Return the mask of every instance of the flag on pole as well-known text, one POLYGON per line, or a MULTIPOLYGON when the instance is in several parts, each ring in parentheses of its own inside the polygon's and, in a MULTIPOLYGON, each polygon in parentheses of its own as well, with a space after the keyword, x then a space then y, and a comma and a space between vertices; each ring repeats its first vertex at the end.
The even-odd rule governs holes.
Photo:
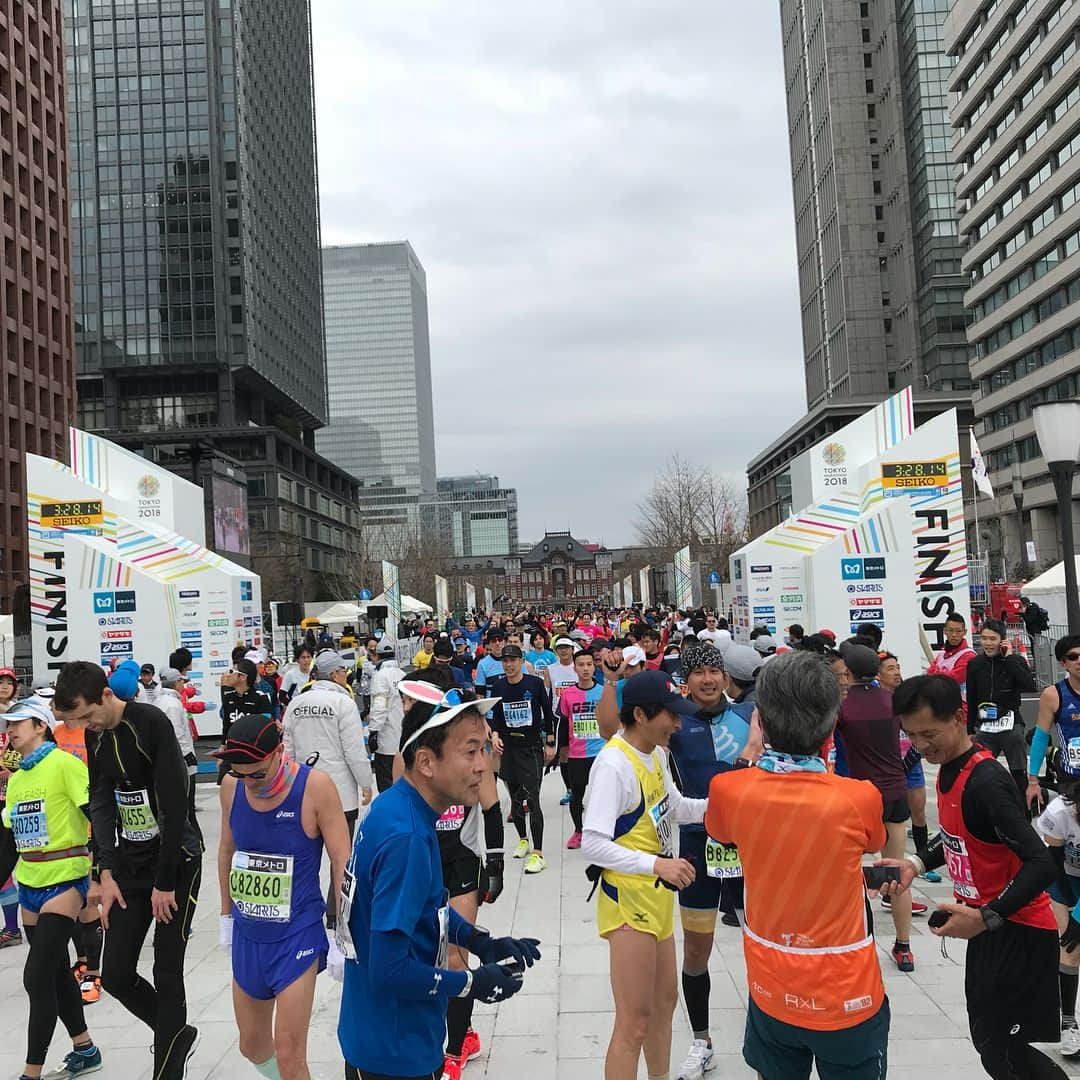
POLYGON ((976 441, 973 428, 970 435, 972 461, 971 462, 973 481, 978 492, 989 498, 994 499, 994 493, 983 457, 976 441))

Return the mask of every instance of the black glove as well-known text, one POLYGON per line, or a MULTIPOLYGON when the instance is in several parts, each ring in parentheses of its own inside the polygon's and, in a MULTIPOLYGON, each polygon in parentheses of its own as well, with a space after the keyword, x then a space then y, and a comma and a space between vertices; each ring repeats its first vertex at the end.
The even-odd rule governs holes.
POLYGON ((512 966, 498 963, 486 963, 472 972, 473 979, 469 998, 491 1004, 502 1002, 515 994, 523 987, 523 975, 512 966))
POLYGON ((541 958, 538 939, 506 937, 492 938, 489 932, 479 927, 474 927, 466 945, 467 950, 477 957, 485 966, 501 960, 512 959, 528 967, 541 958))
POLYGON ((489 855, 484 870, 484 875, 486 879, 486 885, 482 892, 482 902, 489 904, 494 903, 502 893, 504 886, 504 857, 500 855, 489 855))
POLYGON ((378 739, 378 732, 369 730, 367 738, 368 747, 370 754, 374 755, 377 751, 378 739))
POLYGON ((1074 917, 1070 915, 1067 927, 1060 937, 1060 945, 1066 952, 1071 953, 1080 945, 1080 922, 1077 922, 1074 917))

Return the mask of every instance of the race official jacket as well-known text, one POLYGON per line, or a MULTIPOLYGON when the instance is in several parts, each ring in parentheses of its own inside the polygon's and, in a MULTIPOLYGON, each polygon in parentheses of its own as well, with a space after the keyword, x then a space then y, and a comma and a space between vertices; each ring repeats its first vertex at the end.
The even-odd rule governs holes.
POLYGON ((380 663, 371 683, 371 706, 368 718, 369 731, 377 734, 377 753, 383 755, 393 755, 399 750, 404 714, 402 698, 397 688, 404 675, 396 660, 388 659, 380 663))
POLYGON ((359 803, 359 789, 372 788, 372 770, 364 738, 362 721, 354 697, 348 689, 327 680, 317 680, 309 690, 294 697, 286 708, 283 719, 285 753, 294 760, 309 764, 328 775, 337 789, 345 811, 357 810, 359 803))

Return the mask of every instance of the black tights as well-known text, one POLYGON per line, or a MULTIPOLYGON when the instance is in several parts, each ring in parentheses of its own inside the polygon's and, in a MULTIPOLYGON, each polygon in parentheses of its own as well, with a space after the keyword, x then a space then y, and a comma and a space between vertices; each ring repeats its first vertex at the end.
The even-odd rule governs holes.
POLYGON ((581 832, 583 823, 584 796, 586 792, 593 759, 589 758, 572 758, 567 761, 568 775, 570 782, 571 799, 569 808, 575 830, 581 832))
POLYGON ((40 914, 37 925, 24 927, 30 947, 24 966, 23 981, 30 1002, 26 1063, 32 1065, 44 1064, 58 1016, 72 1038, 86 1030, 81 994, 69 968, 68 943, 72 936, 74 919, 57 913, 40 914))
POLYGON ((503 773, 509 773, 509 780, 504 774, 510 794, 512 821, 520 838, 526 838, 526 811, 528 815, 533 847, 537 851, 543 851, 544 818, 541 806, 540 793, 544 767, 542 751, 534 747, 523 747, 503 752, 503 773))
POLYGON ((85 923, 80 921, 75 924, 73 939, 75 945, 77 958, 85 962, 87 971, 93 973, 100 973, 103 935, 100 919, 85 923))
POLYGON ((201 860, 183 861, 178 868, 175 896, 178 907, 169 923, 155 923, 151 906, 151 894, 154 880, 152 868, 134 877, 120 876, 117 881, 126 903, 126 909, 115 903, 109 912, 109 926, 103 950, 102 982, 103 988, 154 1032, 155 1077, 166 1061, 175 1036, 186 1025, 187 1017, 183 967, 186 945, 195 911, 201 875, 201 860), (137 969, 140 952, 151 925, 155 926, 153 944, 153 985, 139 975, 137 969))
POLYGON ((1056 1062, 1028 1044, 1010 1036, 997 1025, 982 1025, 976 1022, 971 1025, 971 1033, 974 1045, 984 1068, 992 1080, 1067 1080, 1067 1075, 1056 1062))
POLYGON ((472 1020, 473 1004, 473 999, 452 998, 448 1001, 446 1022, 447 1030, 447 1040, 446 1053, 450 1056, 460 1056, 464 1039, 472 1020))

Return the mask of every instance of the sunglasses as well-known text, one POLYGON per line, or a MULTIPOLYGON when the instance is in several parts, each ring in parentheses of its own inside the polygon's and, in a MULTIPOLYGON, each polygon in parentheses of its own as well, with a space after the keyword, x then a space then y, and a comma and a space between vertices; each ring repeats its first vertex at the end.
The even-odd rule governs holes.
POLYGON ((267 768, 260 771, 244 773, 238 772, 233 768, 226 769, 226 775, 241 780, 263 781, 270 775, 271 770, 267 768))

